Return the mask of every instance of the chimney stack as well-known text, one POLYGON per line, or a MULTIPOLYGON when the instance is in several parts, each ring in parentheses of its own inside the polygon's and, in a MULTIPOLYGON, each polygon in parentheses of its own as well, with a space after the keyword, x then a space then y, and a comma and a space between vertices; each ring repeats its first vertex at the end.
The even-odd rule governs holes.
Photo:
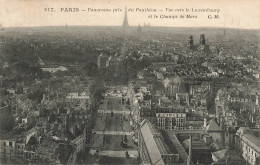
POLYGON ((192 164, 192 136, 190 135, 189 148, 189 159, 190 157, 189 161, 191 161, 188 163, 192 164))
POLYGON ((207 120, 208 119, 204 118, 204 125, 205 129, 207 125, 207 120))

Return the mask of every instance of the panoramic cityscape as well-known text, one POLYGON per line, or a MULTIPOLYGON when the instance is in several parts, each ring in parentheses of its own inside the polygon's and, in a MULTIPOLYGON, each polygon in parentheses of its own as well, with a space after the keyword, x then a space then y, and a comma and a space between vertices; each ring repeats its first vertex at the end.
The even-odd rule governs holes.
POLYGON ((64 165, 81 164, 109 164, 190 165, 194 164, 201 165, 260 165, 260 115, 259 100, 260 90, 259 81, 260 65, 259 30, 253 30, 226 28, 185 28, 152 26, 147 22, 134 26, 129 26, 128 13, 125 9, 122 26, 74 26, 26 27, 1 28, 0 37, 0 164, 60 164, 64 165))

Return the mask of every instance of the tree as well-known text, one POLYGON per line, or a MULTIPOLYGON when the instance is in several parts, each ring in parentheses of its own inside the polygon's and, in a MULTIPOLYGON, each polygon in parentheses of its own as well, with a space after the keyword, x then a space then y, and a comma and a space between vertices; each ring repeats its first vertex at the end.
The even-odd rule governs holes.
POLYGON ((68 144, 60 144, 57 150, 58 154, 58 157, 60 161, 63 165, 67 164, 68 161, 71 154, 72 154, 72 150, 73 150, 72 146, 68 144))
POLYGON ((158 81, 155 81, 153 85, 153 90, 155 91, 164 89, 164 87, 162 83, 158 81))
POLYGON ((30 99, 34 101, 37 101, 39 104, 43 98, 44 90, 45 89, 40 88, 38 89, 34 92, 29 94, 28 97, 30 99))
POLYGON ((31 137, 28 142, 29 145, 37 145, 38 144, 37 141, 36 137, 31 137))
POLYGON ((96 156, 98 156, 99 152, 98 148, 96 151, 96 156))
POLYGON ((98 68, 97 64, 94 62, 89 62, 83 67, 83 71, 89 76, 96 76, 96 75, 98 68))
POLYGON ((12 130, 15 123, 15 120, 11 112, 11 111, 10 107, 3 107, 0 111, 0 133, 5 132, 10 132, 12 130))
POLYGON ((127 137, 127 135, 125 135, 124 138, 124 142, 127 143, 128 142, 127 137))

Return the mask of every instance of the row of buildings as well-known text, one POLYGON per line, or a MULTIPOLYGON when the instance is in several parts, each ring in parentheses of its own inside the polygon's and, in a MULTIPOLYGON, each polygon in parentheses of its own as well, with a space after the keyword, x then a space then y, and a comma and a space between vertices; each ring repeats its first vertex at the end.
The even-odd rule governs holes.
MULTIPOLYGON (((228 155, 232 158, 230 161, 243 163, 247 162, 254 165, 257 164, 259 157, 257 134, 251 134, 255 137, 250 139, 250 144, 254 146, 255 150, 250 150, 254 156, 245 156, 244 147, 248 151, 249 146, 238 146, 239 140, 238 136, 240 128, 249 127, 254 127, 258 130, 258 115, 259 111, 258 98, 258 93, 254 91, 253 85, 247 86, 250 92, 248 93, 243 84, 228 83, 221 85, 216 82, 191 80, 181 76, 167 74, 167 66, 172 67, 179 64, 173 63, 169 65, 163 64, 154 64, 149 68, 143 70, 137 74, 137 79, 129 83, 127 97, 132 110, 133 120, 136 125, 136 131, 139 128, 139 142, 140 155, 144 163, 152 164, 156 164, 157 161, 166 164, 173 164, 193 162, 193 163, 210 164, 219 163, 228 159, 228 155), (167 142, 169 135, 171 140, 175 139, 174 143, 167 142), (157 73, 164 73, 167 77, 160 77, 157 73), (239 150, 243 151, 243 160, 239 155, 239 150), (209 153, 206 158, 201 158, 200 155, 209 153), (152 150, 149 146, 148 141, 154 144, 152 150), (153 156, 158 149, 158 158, 153 156), (246 114, 250 114, 249 118, 245 119, 246 114), (241 91, 237 94, 231 91, 241 91), (150 139, 146 136, 150 134, 150 139), (177 152, 174 148, 178 148, 177 152)), ((249 144, 247 141, 243 144, 249 144)))

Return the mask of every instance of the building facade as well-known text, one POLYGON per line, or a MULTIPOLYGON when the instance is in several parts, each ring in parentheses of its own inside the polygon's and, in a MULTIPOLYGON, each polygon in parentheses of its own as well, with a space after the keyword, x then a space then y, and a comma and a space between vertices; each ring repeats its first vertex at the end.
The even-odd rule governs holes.
POLYGON ((158 107, 156 110, 156 116, 157 124, 156 124, 159 129, 170 129, 168 130, 175 129, 183 129, 186 125, 186 115, 185 111, 180 109, 169 107, 158 107))
POLYGON ((8 139, 0 140, 0 152, 1 160, 8 161, 6 162, 14 160, 16 157, 16 139, 12 138, 8 139))
POLYGON ((259 163, 260 149, 260 139, 255 135, 259 135, 260 130, 259 129, 255 130, 249 129, 251 128, 241 127, 237 132, 235 136, 235 150, 240 154, 241 154, 248 164, 253 165, 258 165, 260 162, 259 163))

